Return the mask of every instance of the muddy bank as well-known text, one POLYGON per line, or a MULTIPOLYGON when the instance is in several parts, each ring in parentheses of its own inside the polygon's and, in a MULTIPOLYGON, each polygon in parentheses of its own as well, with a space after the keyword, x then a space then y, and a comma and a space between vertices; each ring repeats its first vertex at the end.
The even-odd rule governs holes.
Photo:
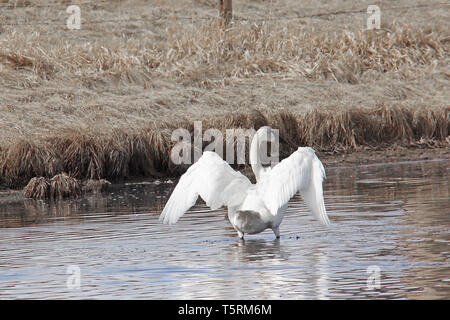
POLYGON ((325 166, 331 167, 352 166, 367 165, 395 162, 418 161, 440 159, 445 159, 450 160, 450 150, 448 146, 444 147, 428 148, 409 148, 398 146, 394 147, 374 149, 360 148, 350 153, 340 154, 318 153, 325 166))

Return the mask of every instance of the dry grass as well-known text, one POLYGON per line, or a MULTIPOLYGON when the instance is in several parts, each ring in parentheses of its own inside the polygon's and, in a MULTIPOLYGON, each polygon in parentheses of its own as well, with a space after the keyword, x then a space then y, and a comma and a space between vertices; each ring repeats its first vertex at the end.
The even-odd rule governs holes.
POLYGON ((289 73, 299 75, 309 79, 328 79, 345 83, 357 83, 362 75, 369 70, 381 72, 396 72, 407 66, 426 65, 448 53, 442 44, 443 36, 440 32, 412 28, 406 25, 393 25, 382 31, 351 31, 347 30, 333 34, 317 34, 294 24, 286 26, 279 26, 268 23, 238 25, 225 31, 213 23, 204 25, 195 34, 185 33, 181 28, 175 28, 169 35, 169 49, 170 54, 166 54, 158 69, 165 76, 208 84, 212 81, 226 81, 227 79, 248 77, 260 73, 289 73))
POLYGON ((56 175, 50 180, 50 198, 60 199, 68 197, 77 197, 81 195, 82 188, 80 182, 76 179, 64 173, 56 175))
POLYGON ((51 152, 56 152, 56 150, 46 147, 28 139, 20 138, 15 141, 15 143, 3 150, 0 165, 0 169, 1 177, 5 184, 11 186, 22 186, 26 184, 32 176, 40 176, 51 177, 62 169, 61 163, 58 160, 57 154, 51 154, 51 152))
MULTIPOLYGON (((321 1, 305 1, 300 8, 297 1, 288 0, 236 3, 235 16, 251 18, 247 22, 239 18, 226 30, 215 20, 175 19, 170 15, 204 17, 218 14, 210 1, 147 1, 130 0, 122 18, 130 20, 121 24, 84 24, 81 31, 73 32, 59 26, 0 26, 0 84, 4 89, 0 95, 0 183, 12 187, 22 187, 35 176, 49 178, 66 171, 63 182, 70 177, 87 180, 115 179, 138 176, 178 175, 186 168, 169 162, 169 155, 174 142, 170 140, 173 129, 186 128, 193 134, 193 120, 202 120, 203 129, 254 128, 269 125, 280 130, 282 157, 290 153, 294 145, 309 145, 321 151, 349 152, 360 146, 412 145, 425 144, 448 146, 449 104, 450 96, 448 92, 450 44, 446 11, 438 8, 395 12, 383 11, 383 29, 378 31, 363 31, 365 15, 337 15, 324 18, 292 20, 272 19, 271 12, 284 16, 302 15, 309 12, 352 10, 358 4, 321 1), (266 21, 251 19, 265 17, 266 21)), ((58 16, 60 1, 49 1, 54 6, 38 8, 36 1, 2 1, 9 6, 0 20, 0 24, 18 21, 25 12, 31 21, 58 16)), ((82 8, 84 21, 116 19, 118 1, 96 3, 82 8)), ((399 5, 415 5, 413 0, 399 0, 399 5)))
MULTIPOLYGON (((158 126, 154 124, 132 135, 118 132, 114 135, 91 135, 69 132, 62 136, 43 140, 38 148, 33 144, 21 142, 12 144, 11 150, 2 164, 4 182, 11 187, 20 186, 25 180, 37 175, 51 176, 55 169, 48 163, 56 163, 62 166, 62 171, 68 172, 78 179, 113 179, 134 176, 160 176, 166 174, 179 174, 186 168, 174 165, 169 160, 170 152, 175 142, 170 140, 170 131, 179 128, 185 128, 193 134, 193 125, 188 121, 180 123, 161 122, 158 126), (21 161, 25 157, 26 162, 21 161)), ((279 114, 267 113, 256 110, 249 113, 235 114, 203 123, 203 130, 210 128, 221 128, 224 138, 226 128, 258 128, 265 125, 280 129, 280 151, 282 156, 286 156, 292 152, 294 146, 303 145, 312 146, 320 151, 337 152, 348 152, 361 145, 374 146, 398 144, 408 146, 419 140, 428 140, 441 141, 444 146, 447 142, 450 107, 441 111, 419 110, 411 110, 407 108, 381 106, 376 109, 354 109, 337 112, 315 110, 299 115, 284 112, 279 114)), ((50 197, 65 196, 69 194, 78 194, 79 184, 76 179, 62 173, 51 179, 50 197)))
POLYGON ((49 198, 56 199, 70 198, 79 197, 83 192, 87 193, 92 192, 96 193, 108 190, 111 183, 105 179, 97 180, 89 180, 81 187, 80 181, 64 173, 56 175, 51 179, 43 177, 33 177, 23 189, 24 196, 28 198, 39 199, 45 199, 49 198))
POLYGON ((59 199, 71 197, 76 197, 80 196, 82 191, 80 182, 76 179, 64 173, 56 175, 50 179, 43 177, 35 177, 30 180, 28 184, 24 187, 23 192, 26 198, 44 199, 47 198, 59 199))
MULTIPOLYGON (((153 77, 157 76, 178 81, 184 84, 203 86, 212 86, 231 83, 235 79, 247 78, 257 74, 272 73, 285 73, 311 79, 322 79, 345 83, 356 84, 367 71, 375 71, 383 73, 400 71, 410 67, 429 65, 448 54, 447 35, 438 28, 419 29, 411 25, 393 24, 379 31, 358 31, 346 30, 336 33, 317 33, 297 24, 279 25, 271 23, 235 23, 233 27, 225 30, 221 28, 219 21, 203 22, 196 29, 186 29, 180 24, 173 23, 168 26, 167 41, 156 45, 148 40, 136 38, 124 42, 79 44, 69 43, 53 46, 45 46, 39 33, 28 35, 14 34, 6 35, 5 45, 0 49, 0 56, 10 68, 31 70, 39 80, 46 80, 68 73, 85 77, 105 77, 110 81, 145 84, 153 77)), ((405 77, 412 78, 405 73, 405 77)))
POLYGON ((43 199, 48 198, 50 194, 49 192, 50 190, 50 184, 48 179, 43 177, 35 177, 30 180, 30 182, 24 187, 23 191, 24 195, 28 198, 43 199))

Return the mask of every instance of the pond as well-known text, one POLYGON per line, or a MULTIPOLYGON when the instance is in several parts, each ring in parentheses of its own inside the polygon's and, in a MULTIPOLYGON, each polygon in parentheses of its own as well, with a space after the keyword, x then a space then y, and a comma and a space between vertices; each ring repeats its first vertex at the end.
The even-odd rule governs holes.
POLYGON ((169 181, 116 184, 107 192, 89 195, 76 200, 48 201, 13 199, 3 201, 0 207, 0 299, 69 299, 366 299, 432 299, 450 299, 450 221, 449 178, 450 160, 394 163, 353 167, 326 168, 328 178, 324 183, 325 204, 332 224, 323 227, 310 214, 299 196, 293 197, 281 226, 281 239, 276 240, 271 229, 256 235, 247 235, 245 241, 240 240, 226 218, 224 210, 211 211, 200 201, 174 225, 159 224, 158 217, 176 182, 169 181))

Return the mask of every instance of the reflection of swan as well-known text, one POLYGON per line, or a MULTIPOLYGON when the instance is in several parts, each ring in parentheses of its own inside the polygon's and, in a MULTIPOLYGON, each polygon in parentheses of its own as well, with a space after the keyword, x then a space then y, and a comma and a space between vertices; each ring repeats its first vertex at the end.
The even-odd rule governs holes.
POLYGON ((263 261, 265 265, 278 265, 277 261, 278 262, 282 260, 287 261, 289 256, 287 252, 281 249, 280 243, 280 239, 278 238, 272 241, 268 241, 261 239, 253 239, 241 242, 236 243, 230 247, 236 255, 238 260, 249 261, 263 261))
POLYGON ((289 199, 299 191, 308 207, 322 224, 329 223, 323 200, 322 182, 325 176, 325 172, 322 164, 315 154, 314 150, 308 147, 300 148, 288 157, 272 168, 268 167, 263 167, 260 155, 260 146, 262 142, 267 142, 267 136, 273 142, 275 138, 269 127, 262 127, 257 131, 250 148, 250 162, 257 181, 256 185, 252 185, 248 178, 239 172, 233 170, 220 156, 213 152, 204 152, 201 158, 183 174, 168 201, 159 218, 165 223, 175 223, 191 207, 195 204, 199 195, 211 209, 217 209, 223 206, 228 206, 228 218, 242 240, 245 233, 252 234, 259 233, 268 228, 272 229, 278 239, 279 235, 279 227, 287 207, 289 199))

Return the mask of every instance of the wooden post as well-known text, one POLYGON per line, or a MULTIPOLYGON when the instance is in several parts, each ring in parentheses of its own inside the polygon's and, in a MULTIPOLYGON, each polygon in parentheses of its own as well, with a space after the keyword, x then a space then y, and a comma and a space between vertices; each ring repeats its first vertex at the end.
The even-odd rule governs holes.
POLYGON ((219 0, 219 5, 220 15, 224 20, 225 25, 228 25, 232 18, 232 0, 219 0))

